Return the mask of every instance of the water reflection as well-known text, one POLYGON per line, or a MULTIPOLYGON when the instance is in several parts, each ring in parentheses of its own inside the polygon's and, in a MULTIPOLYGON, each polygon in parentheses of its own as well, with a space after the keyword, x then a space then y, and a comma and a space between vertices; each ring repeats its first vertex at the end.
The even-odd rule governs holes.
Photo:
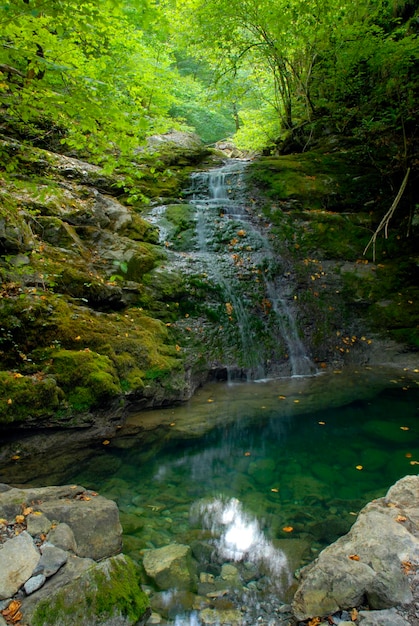
POLYGON ((215 538, 214 543, 218 556, 225 560, 237 562, 247 560, 255 564, 259 570, 264 571, 272 577, 272 584, 284 590, 292 583, 292 576, 287 557, 283 551, 274 547, 273 543, 266 538, 256 517, 244 511, 242 503, 236 498, 227 499, 220 497, 207 502, 199 502, 192 507, 191 516, 194 523, 200 522, 204 528, 209 529, 215 538))

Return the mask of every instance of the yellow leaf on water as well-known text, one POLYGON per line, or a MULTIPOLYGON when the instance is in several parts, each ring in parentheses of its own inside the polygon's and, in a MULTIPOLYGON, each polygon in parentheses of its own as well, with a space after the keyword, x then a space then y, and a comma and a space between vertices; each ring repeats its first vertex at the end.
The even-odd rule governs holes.
POLYGON ((404 431, 408 431, 409 429, 409 427, 405 426, 401 426, 400 429, 404 431))
POLYGON ((279 493, 279 489, 277 488, 273 488, 272 487, 271 492, 278 493, 279 493))
POLYGON ((285 526, 287 527, 283 527, 282 530, 287 533, 293 532, 294 528, 291 526, 285 526))
POLYGON ((318 424, 321 425, 326 425, 326 422, 322 421, 319 421, 318 424))
POLYGON ((356 469, 360 471, 363 470, 363 466, 362 465, 358 465, 357 464, 356 469))
POLYGON ((106 439, 103 441, 102 440, 102 445, 106 445, 105 446, 110 444, 110 441, 106 439))

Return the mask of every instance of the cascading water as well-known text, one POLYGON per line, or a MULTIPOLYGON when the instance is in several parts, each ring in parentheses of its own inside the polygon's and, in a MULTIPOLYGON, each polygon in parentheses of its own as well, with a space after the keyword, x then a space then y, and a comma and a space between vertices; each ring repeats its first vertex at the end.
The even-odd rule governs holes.
POLYGON ((255 218, 248 209, 243 174, 248 162, 240 160, 233 160, 218 168, 192 175, 191 202, 196 206, 197 252, 207 265, 210 278, 221 287, 230 316, 230 321, 236 324, 242 358, 241 362, 248 374, 248 378, 255 379, 286 374, 293 376, 306 376, 315 373, 316 369, 309 357, 299 335, 290 291, 292 287, 281 271, 282 260, 275 256, 271 248, 267 232, 260 219, 255 218), (288 358, 288 368, 283 366, 288 358))

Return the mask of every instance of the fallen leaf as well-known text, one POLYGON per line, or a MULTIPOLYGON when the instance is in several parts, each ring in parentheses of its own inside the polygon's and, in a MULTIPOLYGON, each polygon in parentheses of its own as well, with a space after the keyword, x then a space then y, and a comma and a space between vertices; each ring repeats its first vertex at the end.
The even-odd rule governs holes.
POLYGON ((362 465, 358 465, 357 464, 356 469, 360 471, 363 470, 363 466, 362 465))
POLYGON ((31 507, 24 507, 22 511, 22 513, 25 517, 26 516, 30 514, 33 513, 33 508, 31 507))
POLYGON ((283 527, 282 530, 287 533, 293 532, 294 528, 291 526, 285 526, 287 527, 283 527))
POLYGON ((400 429, 404 431, 408 431, 409 429, 409 427, 405 426, 401 426, 400 429))
POLYGON ((307 626, 318 626, 321 622, 322 621, 320 617, 314 617, 308 622, 307 626))
POLYGON ((282 395, 281 395, 277 397, 279 398, 278 399, 282 400, 286 399, 286 396, 282 395))
POLYGON ((25 522, 25 517, 22 515, 16 515, 15 520, 17 524, 21 524, 25 522))
POLYGON ((351 554, 350 556, 349 554, 349 559, 350 559, 354 561, 360 561, 360 559, 359 555, 355 554, 351 554))
POLYGON ((13 600, 8 606, 7 608, 1 611, 1 613, 3 616, 7 621, 11 621, 15 615, 17 615, 21 606, 21 602, 17 601, 18 600, 13 600))
POLYGON ((277 488, 273 488, 272 487, 271 492, 278 493, 279 493, 279 489, 277 488))
POLYGON ((412 453, 406 453, 405 456, 405 458, 412 458, 412 453))
POLYGON ((358 617, 358 610, 355 608, 353 608, 350 612, 351 621, 356 621, 358 617))
POLYGON ((396 516, 395 521, 400 522, 400 523, 403 522, 407 521, 407 518, 405 516, 401 515, 397 515, 397 518, 396 516))
POLYGON ((323 421, 319 421, 318 424, 320 425, 324 425, 327 423, 323 421))
POLYGON ((409 561, 402 561, 401 564, 404 574, 406 574, 406 575, 410 573, 412 569, 412 563, 409 561))
POLYGON ((248 451, 244 453, 244 456, 248 457, 251 456, 251 452, 248 451))
POLYGON ((419 462, 415 460, 411 461, 410 460, 410 465, 419 465, 419 462))
POLYGON ((109 445, 110 443, 110 441, 106 439, 103 441, 102 440, 102 445, 109 445))
POLYGON ((169 425, 169 426, 174 427, 176 424, 176 422, 171 422, 169 425))
POLYGON ((13 460, 19 460, 20 458, 20 456, 19 455, 15 455, 10 458, 13 460))

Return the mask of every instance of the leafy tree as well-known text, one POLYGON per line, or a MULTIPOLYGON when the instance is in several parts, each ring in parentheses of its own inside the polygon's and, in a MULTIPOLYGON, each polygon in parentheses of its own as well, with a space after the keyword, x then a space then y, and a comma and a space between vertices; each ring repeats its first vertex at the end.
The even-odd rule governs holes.
POLYGON ((66 148, 96 156, 96 160, 114 159, 117 154, 129 154, 148 133, 166 131, 173 123, 168 112, 174 101, 173 86, 176 79, 170 54, 150 30, 146 37, 140 26, 157 17, 146 0, 123 4, 114 0, 104 0, 100 4, 70 0, 12 0, 1 6, 0 21, 0 103, 8 125, 27 138, 31 129, 38 142, 47 141, 53 127, 59 128, 66 148))

